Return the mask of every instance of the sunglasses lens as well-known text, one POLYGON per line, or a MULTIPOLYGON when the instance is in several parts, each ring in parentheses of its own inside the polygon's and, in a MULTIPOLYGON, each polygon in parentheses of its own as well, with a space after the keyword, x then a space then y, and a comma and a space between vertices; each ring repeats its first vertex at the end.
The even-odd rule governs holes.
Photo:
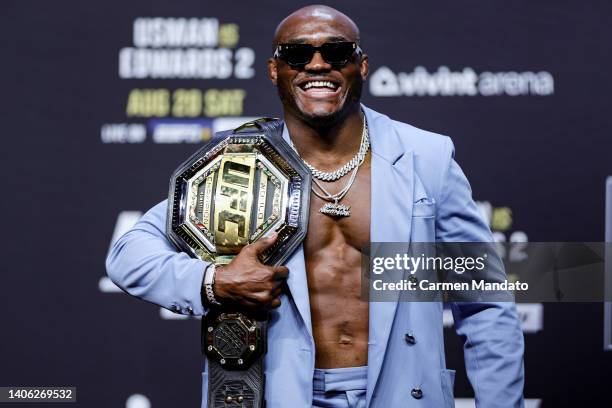
POLYGON ((314 52, 312 45, 306 44, 288 44, 290 45, 285 45, 281 53, 281 57, 290 65, 296 66, 305 65, 309 63, 311 59, 314 52))
POLYGON ((322 52, 323 59, 330 64, 339 65, 344 65, 350 58, 354 51, 354 43, 350 42, 338 42, 336 43, 327 43, 323 45, 321 50, 322 52))
POLYGON ((285 44, 280 46, 279 53, 280 58, 287 62, 290 66, 298 67, 307 65, 311 60, 315 51, 319 50, 323 58, 328 64, 337 65, 345 65, 355 50, 355 43, 351 42, 332 42, 326 43, 321 46, 316 48, 310 44, 285 44))

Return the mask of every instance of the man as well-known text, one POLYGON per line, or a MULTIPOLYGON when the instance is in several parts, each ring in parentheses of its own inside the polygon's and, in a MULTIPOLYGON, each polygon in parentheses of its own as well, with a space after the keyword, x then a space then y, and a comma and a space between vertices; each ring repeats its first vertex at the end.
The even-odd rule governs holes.
MULTIPOLYGON (((361 90, 368 73, 368 58, 359 47, 359 30, 351 18, 326 6, 308 6, 293 13, 279 24, 274 37, 274 57, 268 61, 269 75, 282 100, 285 125, 283 136, 312 168, 314 179, 308 233, 303 243, 282 267, 269 267, 260 263, 258 254, 274 242, 274 237, 246 246, 231 263, 215 271, 214 297, 221 303, 270 310, 265 396, 268 407, 454 407, 453 392, 454 371, 445 368, 441 303, 428 302, 368 302, 361 298, 361 249, 371 242, 402 242, 471 241, 492 242, 491 233, 478 214, 468 182, 454 160, 451 140, 392 120, 360 105, 361 90), (285 278, 290 294, 282 291, 285 278), (331 213, 325 209, 334 208, 340 213, 331 213)), ((111 279, 127 292, 177 312, 200 315, 207 313, 208 306, 201 296, 202 278, 209 264, 176 252, 165 236, 167 202, 162 202, 151 210, 117 242, 106 264, 111 279)), ((479 407, 518 407, 523 405, 523 339, 513 303, 452 303, 456 330, 464 341, 466 367, 479 407)), ((202 406, 206 406, 207 372, 205 367, 202 406)))

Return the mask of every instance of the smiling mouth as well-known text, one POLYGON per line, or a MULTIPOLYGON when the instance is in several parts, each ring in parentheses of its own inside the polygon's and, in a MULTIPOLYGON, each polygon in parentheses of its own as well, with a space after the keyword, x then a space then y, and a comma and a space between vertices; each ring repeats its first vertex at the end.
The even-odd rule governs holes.
POLYGON ((299 88, 307 94, 311 96, 329 96, 334 94, 340 89, 340 85, 336 82, 330 81, 313 80, 311 81, 306 81, 299 85, 299 88))

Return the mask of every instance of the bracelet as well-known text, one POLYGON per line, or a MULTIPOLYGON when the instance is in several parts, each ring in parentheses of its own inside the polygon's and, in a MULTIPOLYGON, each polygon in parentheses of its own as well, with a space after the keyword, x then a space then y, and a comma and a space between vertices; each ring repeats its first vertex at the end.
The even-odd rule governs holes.
POLYGON ((209 304, 218 306, 222 304, 216 300, 214 292, 213 287, 215 280, 216 265, 211 263, 206 269, 204 277, 204 287, 207 300, 209 304))

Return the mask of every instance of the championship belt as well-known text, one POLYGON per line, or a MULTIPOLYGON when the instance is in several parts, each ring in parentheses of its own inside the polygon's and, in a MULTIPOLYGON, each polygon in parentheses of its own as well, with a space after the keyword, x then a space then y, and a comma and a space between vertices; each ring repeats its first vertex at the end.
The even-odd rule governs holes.
MULTIPOLYGON (((275 244, 261 255, 262 262, 274 266, 282 264, 304 238, 308 223, 308 208, 310 195, 311 173, 295 152, 282 138, 283 121, 264 118, 241 126, 235 130, 216 133, 213 139, 186 161, 173 173, 170 183, 167 231, 170 240, 180 249, 193 257, 219 265, 224 265, 230 262, 244 246, 267 236, 275 231, 279 234, 275 244)), ((202 322, 202 349, 208 359, 208 407, 256 408, 265 406, 263 358, 266 351, 267 313, 258 314, 242 309, 212 305, 202 322)))

